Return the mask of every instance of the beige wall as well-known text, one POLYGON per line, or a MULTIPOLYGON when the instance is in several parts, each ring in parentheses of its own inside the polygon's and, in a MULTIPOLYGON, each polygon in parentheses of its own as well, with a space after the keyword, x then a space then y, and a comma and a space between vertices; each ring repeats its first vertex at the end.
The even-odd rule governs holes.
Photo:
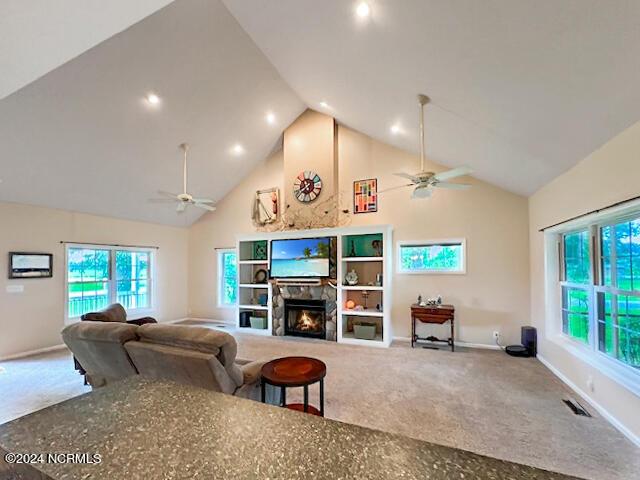
POLYGON ((59 241, 110 243, 159 246, 156 261, 158 283, 155 290, 155 315, 160 321, 186 317, 187 311, 187 298, 188 230, 179 228, 109 218, 58 210, 0 202, 0 358, 17 353, 53 346, 61 343, 60 332, 64 325, 64 247, 59 241), (34 251, 54 254, 53 279, 8 280, 8 251, 34 251), (9 285, 24 285, 24 293, 8 293, 5 288, 9 285))
POLYGON ((640 121, 610 141, 566 173, 558 177, 533 195, 529 199, 531 278, 531 316, 533 324, 538 328, 540 354, 545 360, 621 423, 636 437, 640 437, 640 398, 591 366, 570 353, 554 340, 554 333, 547 330, 545 324, 552 323, 560 326, 560 309, 557 296, 552 293, 545 295, 545 266, 544 235, 539 229, 581 214, 636 196, 640 194, 640 121), (593 382, 593 390, 587 385, 590 378, 593 382))
MULTIPOLYGON (((471 178, 464 178, 474 187, 467 191, 440 191, 430 200, 409 200, 410 190, 389 192, 382 197, 378 213, 353 215, 351 225, 393 224, 395 240, 413 240, 463 237, 467 239, 468 274, 464 275, 394 275, 392 322, 395 336, 405 337, 409 335, 409 306, 419 294, 427 296, 443 295, 445 301, 453 303, 457 307, 458 339, 472 343, 493 344, 492 332, 499 329, 509 343, 519 340, 519 327, 529 322, 528 220, 527 199, 471 178)), ((283 184, 283 156, 279 152, 253 172, 220 203, 216 212, 206 215, 190 229, 190 313, 196 317, 233 319, 233 311, 217 308, 216 262, 215 247, 234 247, 236 234, 253 232, 250 216, 254 190, 275 186, 290 189, 291 183, 283 184)), ((403 180, 391 174, 398 171, 415 172, 419 167, 419 158, 341 126, 338 130, 339 186, 346 200, 352 202, 352 180, 377 177, 380 189, 402 184, 403 180)), ((442 171, 443 167, 428 165, 436 171, 442 171)))

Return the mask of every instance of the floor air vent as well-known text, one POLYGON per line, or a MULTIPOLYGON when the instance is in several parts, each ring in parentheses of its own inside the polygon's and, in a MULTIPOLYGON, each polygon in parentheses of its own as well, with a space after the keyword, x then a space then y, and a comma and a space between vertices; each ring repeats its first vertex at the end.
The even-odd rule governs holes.
POLYGON ((590 417, 591 417, 590 413, 580 404, 575 400, 571 399, 564 399, 563 401, 572 411, 575 415, 590 417))

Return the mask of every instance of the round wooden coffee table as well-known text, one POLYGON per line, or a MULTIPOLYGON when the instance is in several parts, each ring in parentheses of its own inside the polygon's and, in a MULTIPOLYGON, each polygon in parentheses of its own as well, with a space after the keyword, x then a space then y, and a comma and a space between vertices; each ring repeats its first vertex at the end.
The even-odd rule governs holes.
POLYGON ((324 417, 324 386, 323 381, 326 374, 326 365, 320 360, 307 357, 284 357, 267 362, 262 368, 261 397, 263 404, 265 400, 265 391, 266 383, 281 388, 281 406, 291 409, 324 417), (304 403, 286 404, 286 390, 290 387, 304 387, 304 403), (309 405, 309 397, 308 386, 319 381, 319 409, 309 405))

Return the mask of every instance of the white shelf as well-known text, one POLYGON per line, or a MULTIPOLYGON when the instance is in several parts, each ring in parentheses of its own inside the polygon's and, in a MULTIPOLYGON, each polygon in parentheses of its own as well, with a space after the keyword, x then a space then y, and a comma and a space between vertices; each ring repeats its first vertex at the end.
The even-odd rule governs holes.
POLYGON ((342 335, 342 339, 344 343, 356 344, 357 345, 365 345, 378 344, 382 345, 383 339, 381 333, 376 333, 375 339, 371 340, 361 339, 355 338, 354 333, 352 332, 344 332, 342 335))
POLYGON ((265 284, 239 284, 239 287, 242 288, 264 289, 266 289, 268 288, 268 284, 264 283, 265 284))
POLYGON ((266 260, 240 260, 239 259, 238 264, 243 265, 268 265, 268 261, 266 260))
POLYGON ((346 309, 342 309, 341 312, 342 315, 358 316, 375 317, 384 317, 384 313, 374 309, 359 310, 351 309, 352 310, 346 309))
POLYGON ((339 287, 343 290, 360 291, 383 291, 383 287, 381 286, 368 286, 364 285, 348 286, 343 285, 339 287))
POLYGON ((267 311, 269 310, 269 306, 255 305, 239 305, 238 309, 242 309, 259 310, 267 311))
POLYGON ((271 335, 271 331, 268 328, 264 329, 256 329, 249 327, 238 327, 238 331, 247 333, 263 335, 271 335))
POLYGON ((384 258, 382 257, 342 257, 342 261, 345 262, 383 262, 384 258))

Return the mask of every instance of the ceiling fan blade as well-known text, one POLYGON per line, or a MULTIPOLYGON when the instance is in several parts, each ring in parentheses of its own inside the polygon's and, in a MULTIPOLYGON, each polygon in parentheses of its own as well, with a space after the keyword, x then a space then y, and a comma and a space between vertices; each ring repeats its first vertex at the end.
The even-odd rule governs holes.
POLYGON ((395 190, 408 187, 414 186, 414 184, 412 183, 410 184, 406 184, 388 188, 383 190, 378 191, 378 195, 379 194, 395 190))
POLYGON ((198 202, 196 202, 195 201, 194 206, 210 211, 215 211, 216 209, 216 207, 202 203, 198 202))
POLYGON ((416 176, 410 174, 404 173, 394 173, 394 175, 410 180, 414 183, 419 183, 420 181, 420 179, 416 176))
POLYGON ((191 200, 195 203, 211 204, 215 202, 214 201, 210 199, 202 198, 194 198, 191 200))
POLYGON ((427 186, 423 187, 424 186, 420 186, 416 188, 415 188, 413 192, 411 198, 413 199, 417 199, 428 198, 431 196, 432 192, 431 188, 427 186))
POLYGON ((146 200, 150 203, 173 203, 177 201, 177 199, 173 198, 174 199, 168 198, 153 198, 146 200))
POLYGON ((434 176, 435 179, 439 181, 443 181, 447 180, 472 173, 472 169, 468 167, 461 167, 439 173, 434 176))
POLYGON ((433 185, 434 187, 450 189, 461 190, 467 189, 471 187, 471 185, 467 184, 450 183, 446 182, 435 182, 433 185))
POLYGON ((176 209, 177 214, 178 213, 180 213, 184 212, 187 206, 187 204, 188 203, 183 202, 179 203, 176 209))
POLYGON ((170 192, 164 191, 158 191, 157 193, 160 195, 171 198, 176 199, 178 195, 170 192))

